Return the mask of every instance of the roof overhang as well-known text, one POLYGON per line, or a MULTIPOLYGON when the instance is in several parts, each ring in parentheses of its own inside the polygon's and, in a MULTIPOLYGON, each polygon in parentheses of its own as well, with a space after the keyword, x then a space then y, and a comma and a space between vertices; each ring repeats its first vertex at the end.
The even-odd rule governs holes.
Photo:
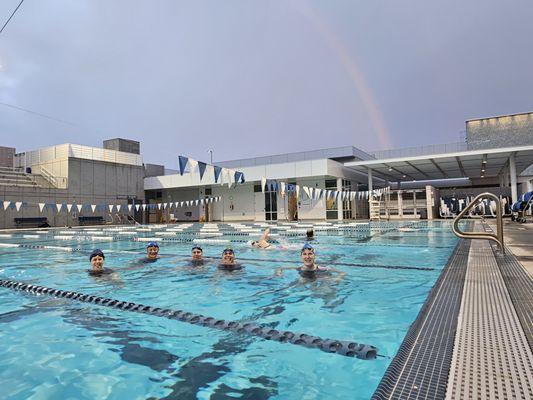
POLYGON ((517 176, 533 162, 533 146, 521 146, 517 147, 463 151, 459 152, 397 158, 348 162, 343 165, 357 171, 367 173, 371 168, 373 176, 393 182, 402 181, 426 181, 446 179, 465 178, 476 179, 500 176, 508 166, 509 158, 514 154, 517 176))

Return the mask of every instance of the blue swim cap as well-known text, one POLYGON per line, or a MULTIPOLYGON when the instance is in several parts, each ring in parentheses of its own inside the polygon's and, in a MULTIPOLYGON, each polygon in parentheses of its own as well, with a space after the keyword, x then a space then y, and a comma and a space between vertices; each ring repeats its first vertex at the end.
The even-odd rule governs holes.
POLYGON ((157 242, 153 241, 152 241, 148 243, 146 247, 147 248, 151 247, 155 247, 159 249, 159 246, 157 242))
POLYGON ((105 256, 101 249, 95 249, 95 251, 94 249, 90 255, 90 261, 96 256, 100 256, 105 259, 105 256))
POLYGON ((301 251, 302 253, 305 250, 312 250, 314 253, 314 249, 313 246, 308 243, 305 243, 302 248, 301 251))

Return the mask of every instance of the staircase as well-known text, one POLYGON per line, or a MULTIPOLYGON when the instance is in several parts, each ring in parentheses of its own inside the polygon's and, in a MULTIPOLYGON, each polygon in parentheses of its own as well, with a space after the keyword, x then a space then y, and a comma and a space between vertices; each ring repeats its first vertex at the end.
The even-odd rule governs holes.
POLYGON ((0 167, 0 186, 32 187, 35 187, 39 188, 48 186, 40 184, 36 180, 40 177, 37 175, 28 174, 20 170, 17 170, 13 168, 0 167))

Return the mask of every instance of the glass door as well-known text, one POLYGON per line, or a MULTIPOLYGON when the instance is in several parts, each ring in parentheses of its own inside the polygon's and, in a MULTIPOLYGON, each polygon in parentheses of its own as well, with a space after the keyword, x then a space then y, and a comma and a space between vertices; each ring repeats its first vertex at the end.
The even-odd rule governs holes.
POLYGON ((273 221, 277 220, 277 195, 276 191, 273 191, 265 190, 265 217, 266 221, 273 221))

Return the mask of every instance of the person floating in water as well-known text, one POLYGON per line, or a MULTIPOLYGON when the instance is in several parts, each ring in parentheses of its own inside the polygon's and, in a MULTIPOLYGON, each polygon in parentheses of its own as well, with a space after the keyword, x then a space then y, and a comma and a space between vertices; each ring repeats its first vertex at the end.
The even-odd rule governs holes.
POLYGON ((147 244, 146 250, 147 254, 145 261, 150 262, 154 262, 160 257, 158 256, 159 250, 159 246, 157 242, 153 241, 152 241, 147 244))
POLYGON ((299 267, 286 267, 278 268, 275 273, 276 276, 283 276, 283 270, 296 269, 301 277, 313 280, 322 277, 330 277, 334 274, 338 275, 334 280, 339 281, 345 276, 344 272, 328 267, 319 266, 315 262, 315 254, 314 247, 307 243, 301 248, 301 257, 303 265, 299 267))
POLYGON ((202 266, 204 263, 203 255, 203 251, 201 247, 197 245, 196 245, 192 248, 191 253, 191 258, 192 256, 191 263, 194 266, 202 266))
POLYGON ((309 228, 311 229, 307 229, 306 234, 306 239, 309 241, 314 240, 314 232, 313 228, 309 228))
POLYGON ((227 248, 223 250, 222 254, 221 261, 218 267, 219 269, 231 271, 236 270, 242 269, 242 265, 239 264, 235 262, 235 254, 233 249, 231 248, 227 248))
POLYGON ((107 275, 113 273, 113 269, 105 268, 104 266, 105 256, 101 249, 94 249, 90 255, 91 269, 88 271, 90 275, 94 276, 98 276, 107 275))

